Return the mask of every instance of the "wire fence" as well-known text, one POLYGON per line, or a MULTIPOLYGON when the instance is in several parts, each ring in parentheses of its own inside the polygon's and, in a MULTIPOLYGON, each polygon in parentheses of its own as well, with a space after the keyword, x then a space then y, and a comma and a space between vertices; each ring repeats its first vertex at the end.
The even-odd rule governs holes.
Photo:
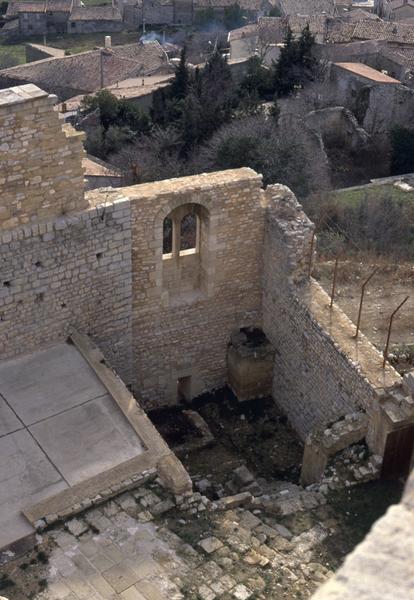
MULTIPOLYGON (((350 256, 356 261, 356 256, 367 257, 367 249, 360 246, 325 212, 321 212, 315 226, 310 242, 307 254, 304 258, 307 263, 307 275, 311 277, 317 265, 326 261, 318 260, 318 234, 322 229, 324 233, 330 232, 335 236, 339 236, 337 247, 330 252, 333 262, 330 290, 330 309, 332 310, 337 292, 338 280, 342 267, 346 265, 349 270, 350 256)), ((359 296, 355 303, 356 324, 354 338, 357 339, 361 330, 361 324, 364 312, 364 304, 366 292, 375 277, 381 276, 381 269, 384 265, 378 257, 377 264, 363 264, 361 269, 367 271, 359 287, 359 296)), ((386 368, 394 318, 404 307, 404 311, 410 310, 407 304, 410 296, 406 295, 402 302, 395 292, 395 287, 392 282, 389 286, 382 285, 382 292, 388 292, 391 296, 395 294, 395 307, 384 319, 384 325, 386 324, 387 335, 385 345, 383 349, 383 357, 382 368, 386 368)), ((398 265, 388 261, 386 264, 397 269, 398 265)), ((355 273, 354 277, 362 278, 355 273)))

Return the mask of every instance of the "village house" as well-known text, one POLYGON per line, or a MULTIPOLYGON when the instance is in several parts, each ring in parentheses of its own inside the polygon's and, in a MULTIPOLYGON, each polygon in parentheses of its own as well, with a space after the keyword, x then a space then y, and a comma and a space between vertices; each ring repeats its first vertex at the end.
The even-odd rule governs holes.
POLYGON ((34 83, 42 87, 50 93, 55 94, 62 101, 75 96, 88 94, 126 79, 133 77, 144 77, 148 75, 172 73, 173 68, 169 63, 167 56, 158 42, 148 42, 118 46, 85 52, 74 55, 45 59, 6 69, 0 70, 0 89, 24 83, 34 83))
POLYGON ((414 21, 414 4, 413 0, 376 0, 375 5, 375 10, 378 15, 385 19, 398 22, 413 23, 414 21))
POLYGON ((122 30, 123 25, 120 11, 114 6, 82 6, 79 0, 42 0, 38 2, 29 2, 17 0, 12 0, 8 5, 5 17, 10 21, 18 20, 18 30, 21 35, 36 35, 78 33, 87 33, 99 31, 109 32, 122 30))
POLYGON ((69 18, 67 26, 67 33, 86 33, 103 32, 107 33, 121 31, 123 28, 122 16, 118 8, 109 5, 105 6, 87 6, 75 7, 72 11, 69 18))

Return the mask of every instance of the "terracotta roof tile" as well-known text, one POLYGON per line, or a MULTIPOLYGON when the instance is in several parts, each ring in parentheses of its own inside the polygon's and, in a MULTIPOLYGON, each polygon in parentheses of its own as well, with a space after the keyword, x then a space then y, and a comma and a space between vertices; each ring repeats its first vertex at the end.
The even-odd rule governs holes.
POLYGON ((72 21, 122 21, 122 17, 119 9, 108 5, 106 6, 95 6, 75 7, 72 11, 69 20, 72 21))
MULTIPOLYGON (((22 83, 33 83, 48 92, 57 94, 61 100, 80 94, 94 92, 100 88, 101 56, 101 50, 95 50, 61 58, 50 58, 6 69, 0 71, 0 88, 9 87, 11 81, 22 83)), ((131 77, 146 75, 169 69, 166 55, 158 42, 150 42, 145 44, 132 44, 124 46, 115 46, 107 50, 102 50, 102 60, 104 75, 104 85, 107 86, 131 77)))
POLYGON ((336 14, 336 7, 335 0, 280 0, 280 5, 283 15, 290 15, 297 14, 306 15, 332 15, 336 14))

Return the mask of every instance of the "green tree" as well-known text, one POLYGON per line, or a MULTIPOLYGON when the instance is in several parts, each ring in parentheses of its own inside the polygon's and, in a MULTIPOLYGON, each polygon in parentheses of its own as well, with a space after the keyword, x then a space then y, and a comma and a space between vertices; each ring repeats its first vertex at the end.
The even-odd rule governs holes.
POLYGON ((240 92, 242 96, 246 92, 249 94, 256 93, 259 98, 268 100, 273 98, 275 91, 270 69, 263 64, 263 59, 258 56, 253 56, 248 59, 247 64, 246 74, 240 84, 240 92))
POLYGON ((285 96, 291 94, 296 87, 301 87, 308 81, 312 79, 314 67, 316 63, 312 55, 312 50, 314 43, 314 38, 310 31, 308 24, 302 31, 299 40, 294 40, 291 29, 289 28, 278 60, 273 66, 273 73, 274 85, 279 96, 285 96))
POLYGON ((101 123, 105 130, 111 125, 115 123, 117 119, 119 107, 119 103, 116 97, 112 93, 105 89, 102 89, 92 96, 85 96, 82 102, 82 109, 89 112, 94 110, 99 109, 100 119, 101 123))
POLYGON ((230 30, 235 29, 239 27, 244 24, 247 19, 244 12, 236 1, 235 3, 227 7, 225 7, 223 21, 226 29, 230 30))
POLYGON ((186 47, 184 44, 180 57, 180 62, 176 70, 175 76, 172 82, 171 87, 171 93, 173 97, 179 99, 184 98, 187 94, 190 81, 190 76, 187 64, 186 63, 186 47))
POLYGON ((280 8, 276 7, 278 6, 273 6, 269 11, 268 16, 273 17, 280 17, 282 16, 280 8))

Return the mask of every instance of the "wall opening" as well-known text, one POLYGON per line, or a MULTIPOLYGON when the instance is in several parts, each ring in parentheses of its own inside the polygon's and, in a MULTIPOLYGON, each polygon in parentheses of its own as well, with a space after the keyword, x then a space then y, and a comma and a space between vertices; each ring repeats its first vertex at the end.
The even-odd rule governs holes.
POLYGON ((162 279, 164 291, 168 292, 168 301, 173 303, 188 302, 198 298, 207 291, 207 282, 209 258, 210 218, 208 210, 199 204, 192 203, 177 207, 163 219, 162 253, 163 265, 163 274, 162 279))
POLYGON ((166 217, 163 222, 163 257, 171 257, 173 249, 173 225, 171 217, 166 217))
POLYGON ((180 230, 180 254, 181 256, 189 253, 193 253, 197 251, 198 233, 198 221, 197 217, 195 213, 188 213, 181 219, 180 230))
POLYGON ((192 380, 191 376, 182 377, 177 379, 177 404, 184 404, 190 402, 192 398, 191 391, 192 380))

